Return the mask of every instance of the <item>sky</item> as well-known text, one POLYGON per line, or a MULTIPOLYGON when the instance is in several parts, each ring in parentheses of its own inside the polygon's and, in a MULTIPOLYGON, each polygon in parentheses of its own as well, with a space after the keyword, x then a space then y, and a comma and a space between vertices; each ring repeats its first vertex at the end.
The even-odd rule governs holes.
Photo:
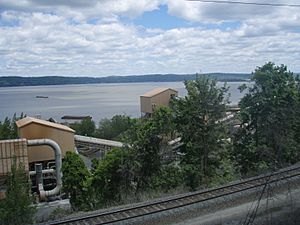
MULTIPOLYGON (((181 74, 221 72, 249 73, 270 60, 277 65, 284 64, 293 72, 300 72, 300 8, 292 7, 280 7, 217 3, 209 3, 181 0, 32 0, 0 0, 0 76, 46 76, 50 75, 71 76, 88 76, 99 77, 115 75, 163 74, 172 73, 181 74)), ((300 4, 298 0, 273 0, 272 3, 300 4)), ((266 0, 243 0, 247 2, 271 2, 266 0)))

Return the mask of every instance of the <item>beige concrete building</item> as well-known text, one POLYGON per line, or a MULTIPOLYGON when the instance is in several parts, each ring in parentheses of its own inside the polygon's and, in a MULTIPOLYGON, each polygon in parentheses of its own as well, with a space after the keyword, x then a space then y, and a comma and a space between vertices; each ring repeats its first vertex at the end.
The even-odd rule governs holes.
POLYGON ((172 97, 178 96, 178 91, 174 90, 170 88, 156 88, 140 96, 140 101, 141 111, 142 115, 146 116, 151 115, 154 111, 156 107, 161 106, 169 106, 170 101, 172 97))
MULTIPOLYGON (((75 131, 67 126, 38 119, 29 117, 26 117, 16 122, 18 129, 18 133, 20 138, 26 138, 27 140, 38 139, 50 139, 58 143, 61 149, 62 153, 62 157, 63 159, 67 151, 75 151, 74 135, 75 131)), ((35 162, 50 161, 54 161, 54 152, 50 147, 46 146, 29 146, 28 149, 28 159, 29 163, 35 162)))

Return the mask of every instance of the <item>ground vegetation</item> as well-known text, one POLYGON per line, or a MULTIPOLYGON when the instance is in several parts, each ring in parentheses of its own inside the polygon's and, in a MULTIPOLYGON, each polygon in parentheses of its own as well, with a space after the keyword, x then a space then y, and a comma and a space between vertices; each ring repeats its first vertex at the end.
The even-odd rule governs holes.
POLYGON ((16 166, 16 159, 11 168, 11 172, 7 178, 7 184, 6 195, 4 200, 0 200, 0 224, 5 225, 9 224, 10 225, 19 225, 32 224, 34 221, 34 216, 36 209, 33 203, 33 199, 30 193, 29 177, 26 174, 23 165, 16 166))

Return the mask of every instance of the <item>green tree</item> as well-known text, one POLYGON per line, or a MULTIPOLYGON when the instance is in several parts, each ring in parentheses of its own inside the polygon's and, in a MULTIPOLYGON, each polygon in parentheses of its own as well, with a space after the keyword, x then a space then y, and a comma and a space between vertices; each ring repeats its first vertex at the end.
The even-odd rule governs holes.
POLYGON ((128 116, 124 115, 116 115, 111 118, 112 119, 106 119, 108 118, 102 119, 99 123, 99 127, 96 131, 96 132, 95 136, 101 138, 111 140, 121 140, 121 136, 134 124, 136 120, 132 119, 128 116))
POLYGON ((96 206, 102 206, 109 202, 120 201, 122 196, 126 192, 130 192, 130 181, 125 169, 123 166, 128 159, 128 152, 122 149, 116 148, 108 152, 104 159, 100 160, 94 160, 93 163, 94 166, 93 171, 91 183, 91 190, 93 191, 96 201, 96 206))
POLYGON ((11 172, 8 176, 7 183, 7 188, 6 195, 5 199, 0 201, 0 224, 18 225, 25 224, 32 224, 34 219, 34 215, 36 210, 34 206, 32 205, 33 201, 30 194, 30 190, 29 179, 25 172, 24 168, 21 164, 18 168, 15 163, 14 163, 11 168, 11 172))
POLYGON ((19 117, 15 113, 12 118, 13 119, 9 119, 7 116, 2 123, 0 120, 0 140, 10 139, 14 139, 18 137, 18 130, 15 122, 20 119, 24 118, 25 116, 22 112, 19 117))
POLYGON ((247 87, 241 87, 242 91, 246 90, 247 92, 241 100, 239 105, 241 109, 240 116, 242 126, 235 138, 234 145, 234 158, 238 164, 242 173, 246 173, 250 171, 256 171, 270 167, 280 167, 286 164, 290 164, 299 160, 299 151, 300 147, 299 136, 299 123, 300 119, 299 112, 299 81, 295 77, 292 72, 288 71, 286 65, 276 66, 270 62, 262 66, 257 68, 253 74, 252 80, 254 84, 247 87))
POLYGON ((81 121, 82 122, 71 124, 70 127, 75 130, 78 135, 90 136, 94 136, 96 127, 95 126, 95 122, 90 118, 86 118, 81 121))
POLYGON ((226 104, 228 103, 227 86, 218 87, 216 80, 211 79, 204 75, 200 75, 193 81, 186 81, 185 86, 187 90, 187 94, 185 97, 176 99, 172 102, 172 109, 174 110, 175 118, 175 122, 177 126, 177 130, 184 144, 181 150, 184 154, 182 158, 182 165, 186 174, 186 183, 191 189, 195 189, 202 181, 208 183, 210 178, 216 173, 216 170, 220 164, 220 152, 225 149, 221 140, 226 137, 226 132, 225 125, 220 120, 225 117, 226 109, 226 104))
POLYGON ((128 144, 126 148, 130 153, 133 157, 134 173, 135 180, 137 184, 137 191, 145 190, 146 188, 150 186, 152 179, 154 176, 160 173, 162 162, 162 157, 163 151, 167 141, 166 137, 170 136, 173 121, 172 118, 172 113, 170 109, 166 107, 158 107, 151 118, 145 119, 134 125, 128 132, 124 142, 128 144))
POLYGON ((167 165, 163 165, 161 169, 159 174, 158 174, 152 178, 151 187, 152 188, 158 190, 158 191, 169 192, 180 186, 182 186, 184 180, 183 177, 184 176, 183 172, 179 166, 173 163, 167 165))
POLYGON ((63 191, 67 194, 70 199, 70 204, 74 210, 88 210, 92 208, 93 201, 92 200, 92 194, 89 190, 89 184, 90 174, 83 161, 77 153, 71 152, 67 152, 62 165, 62 170, 63 176, 62 180, 63 184, 63 191))
POLYGON ((3 140, 12 138, 11 137, 11 132, 12 128, 11 125, 11 121, 7 116, 2 123, 0 121, 0 138, 3 140))

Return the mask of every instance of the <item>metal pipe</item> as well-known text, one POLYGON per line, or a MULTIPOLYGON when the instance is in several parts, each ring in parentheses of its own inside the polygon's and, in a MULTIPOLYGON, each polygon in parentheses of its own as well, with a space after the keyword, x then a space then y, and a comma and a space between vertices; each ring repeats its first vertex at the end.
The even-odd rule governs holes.
POLYGON ((35 164, 36 180, 36 184, 38 188, 38 192, 41 200, 45 200, 46 198, 44 189, 43 184, 43 178, 42 169, 42 165, 41 163, 37 163, 35 164))
POLYGON ((38 146, 45 145, 49 146, 54 150, 55 154, 55 158, 56 170, 55 168, 56 176, 56 187, 53 189, 48 191, 40 190, 40 196, 42 200, 46 198, 45 197, 49 196, 53 196, 59 194, 60 191, 62 186, 62 172, 61 174, 62 161, 61 150, 58 144, 52 140, 48 139, 36 139, 34 140, 27 140, 27 145, 30 146, 38 146))
POLYGON ((112 147, 122 147, 125 145, 122 142, 109 140, 96 138, 85 136, 78 135, 74 135, 74 137, 75 141, 80 142, 94 144, 98 145, 102 145, 112 147))
POLYGON ((41 163, 37 163, 35 164, 36 178, 37 184, 43 183, 42 169, 42 165, 41 163))
MULTIPOLYGON (((53 173, 51 174, 55 173, 55 170, 53 169, 44 169, 46 170, 42 170, 42 174, 44 174, 53 173)), ((36 175, 36 171, 29 171, 29 175, 32 176, 36 175)))

